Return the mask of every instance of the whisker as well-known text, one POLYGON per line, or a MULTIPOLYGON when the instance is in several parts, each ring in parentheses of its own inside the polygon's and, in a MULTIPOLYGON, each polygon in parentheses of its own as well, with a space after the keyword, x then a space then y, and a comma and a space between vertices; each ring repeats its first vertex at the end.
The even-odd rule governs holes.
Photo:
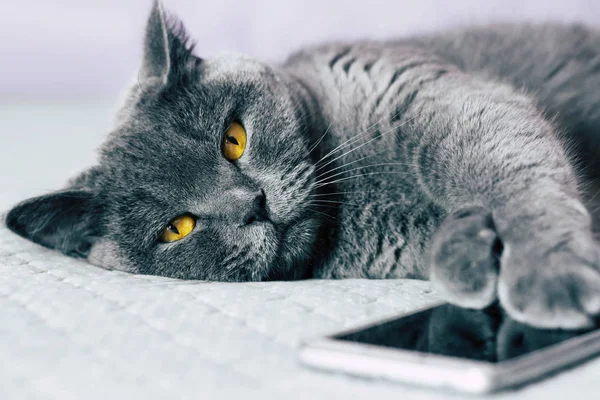
POLYGON ((340 172, 335 174, 316 181, 315 182, 317 185, 321 183, 326 182, 327 179, 330 179, 344 174, 362 169, 371 167, 386 166, 406 166, 409 164, 403 163, 397 163, 393 162, 395 163, 386 163, 372 164, 364 166, 357 167, 349 170, 340 172))
POLYGON ((339 169, 346 167, 353 164, 364 160, 368 158, 383 154, 389 151, 389 149, 387 149, 380 152, 375 153, 361 158, 347 163, 339 166, 330 170, 326 171, 320 178, 323 178, 328 174, 339 169))
MULTIPOLYGON (((315 163, 315 166, 322 162, 336 152, 341 150, 353 144, 357 141, 363 136, 369 133, 372 126, 368 128, 363 132, 357 135, 345 142, 344 142, 337 146, 332 150, 315 163)), ((375 126, 376 124, 372 125, 375 126)))
POLYGON ((351 191, 347 192, 343 192, 325 193, 315 194, 311 194, 310 197, 317 197, 328 196, 345 194, 362 193, 370 193, 370 191, 351 191))
POLYGON ((323 203, 328 204, 336 204, 353 206, 358 207, 364 207, 364 205, 360 205, 352 203, 344 202, 340 201, 320 200, 313 200, 312 203, 315 204, 323 203))
MULTIPOLYGON (((309 209, 313 212, 323 215, 323 216, 331 221, 333 221, 337 220, 337 217, 333 216, 321 211, 314 208, 315 207, 310 207, 310 203, 311 204, 309 201, 309 209)), ((319 205, 317 204, 316 204, 314 205, 319 205)))
MULTIPOLYGON (((367 134, 371 132, 386 116, 382 116, 380 119, 368 127, 363 132, 356 135, 347 141, 339 145, 324 156, 320 160, 315 163, 315 167, 316 166, 337 151, 341 150, 344 148, 353 144, 362 137, 367 134)), ((396 117, 402 113, 405 112, 408 107, 408 105, 401 110, 399 110, 389 118, 392 119, 396 117)))
POLYGON ((356 135, 348 140, 349 141, 344 142, 337 146, 319 160, 315 165, 315 166, 322 162, 334 153, 347 147, 353 144, 363 136, 366 134, 370 133, 372 129, 376 127, 383 119, 383 116, 382 118, 368 127, 363 132, 356 135))
POLYGON ((329 131, 333 123, 332 121, 328 126, 324 133, 312 147, 308 150, 307 155, 311 154, 317 147, 325 137, 329 131))
MULTIPOLYGON (((403 123, 388 130, 375 137, 347 152, 331 160, 325 164, 318 167, 315 171, 316 172, 339 159, 340 158, 344 157, 353 152, 357 150, 374 141, 379 139, 385 135, 390 133, 391 132, 396 132, 396 130, 402 126, 410 121, 410 120, 408 120, 403 123)), ((413 117, 411 120, 416 118, 417 117, 413 117)))
POLYGON ((368 176, 372 175, 376 175, 381 174, 379 175, 390 174, 407 175, 408 173, 409 172, 395 171, 379 171, 381 172, 376 172, 360 174, 356 175, 350 177, 342 178, 329 182, 322 183, 318 185, 315 185, 315 187, 322 187, 328 185, 337 183, 360 177, 368 176))

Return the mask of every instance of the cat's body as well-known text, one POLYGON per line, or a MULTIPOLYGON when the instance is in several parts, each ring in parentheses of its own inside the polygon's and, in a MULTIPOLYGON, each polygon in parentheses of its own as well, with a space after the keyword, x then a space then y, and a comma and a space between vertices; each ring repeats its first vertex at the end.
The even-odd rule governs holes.
MULTIPOLYGON (((573 145, 572 160, 579 160, 581 182, 590 183, 600 162, 600 111, 593 106, 600 106, 600 35, 575 25, 546 24, 542 25, 501 25, 459 30, 433 35, 388 42, 368 42, 327 45, 309 49, 292 56, 285 64, 285 69, 291 71, 309 86, 318 99, 328 133, 319 149, 321 158, 341 144, 351 142, 355 144, 343 147, 320 164, 335 170, 327 174, 336 184, 337 201, 341 204, 338 217, 340 228, 339 237, 328 262, 314 270, 315 276, 331 278, 356 277, 380 278, 427 277, 429 272, 425 255, 430 238, 448 211, 423 190, 412 167, 419 164, 414 150, 427 138, 408 129, 412 119, 426 119, 436 112, 435 94, 444 92, 445 81, 465 73, 487 82, 510 85, 533 99, 562 132, 565 146, 573 145), (427 91, 433 98, 419 101, 416 94, 427 91), (584 154, 584 149, 591 149, 590 154, 584 154)), ((473 113, 484 112, 490 105, 466 93, 456 101, 474 108, 473 113)), ((592 186, 589 194, 591 199, 596 192, 592 186)), ((478 123, 475 117, 464 124, 478 123)))
POLYGON ((600 248, 592 234, 594 179, 600 169, 600 34, 580 26, 495 26, 394 41, 323 45, 298 52, 282 65, 273 68, 245 58, 230 57, 202 60, 192 55, 180 28, 167 24, 159 4, 155 3, 147 28, 145 52, 138 84, 131 88, 117 125, 101 150, 100 165, 81 175, 63 191, 27 201, 10 211, 6 222, 12 230, 37 242, 109 268, 182 278, 240 281, 311 277, 432 278, 448 300, 463 306, 482 308, 499 299, 514 318, 541 326, 581 327, 600 312, 600 248), (228 132, 235 123, 244 128, 242 152, 231 158, 223 146, 241 146, 228 132), (172 226, 187 214, 194 227, 182 234, 172 226), (175 240, 162 240, 168 229, 180 236, 175 240))

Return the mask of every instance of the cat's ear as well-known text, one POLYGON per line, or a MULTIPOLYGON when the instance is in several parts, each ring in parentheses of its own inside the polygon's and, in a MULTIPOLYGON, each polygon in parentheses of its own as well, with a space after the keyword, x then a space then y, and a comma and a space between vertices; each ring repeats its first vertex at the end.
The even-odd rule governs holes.
POLYGON ((34 242, 49 248, 56 249, 68 255, 78 257, 87 257, 92 245, 102 234, 102 216, 103 208, 96 193, 86 189, 67 189, 27 200, 14 207, 6 216, 6 225, 12 231, 34 242))
POLYGON ((193 44, 191 44, 183 24, 173 17, 167 16, 160 1, 155 0, 147 22, 144 43, 143 60, 139 76, 141 81, 159 81, 163 83, 186 76, 194 72, 201 63, 201 59, 193 55, 193 44))

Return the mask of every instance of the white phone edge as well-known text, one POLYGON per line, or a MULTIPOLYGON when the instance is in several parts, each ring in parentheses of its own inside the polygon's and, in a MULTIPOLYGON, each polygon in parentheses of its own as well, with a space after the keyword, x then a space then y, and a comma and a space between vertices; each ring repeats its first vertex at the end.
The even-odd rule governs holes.
POLYGON ((446 388, 462 392, 477 394, 489 393, 523 384, 543 377, 548 374, 584 361, 600 352, 600 329, 564 341, 529 354, 495 364, 493 363, 436 355, 337 340, 333 336, 356 332, 392 320, 410 315, 443 304, 437 303, 414 311, 362 325, 354 328, 304 342, 299 350, 299 359, 305 365, 322 370, 341 372, 352 375, 399 382, 434 388, 446 388))

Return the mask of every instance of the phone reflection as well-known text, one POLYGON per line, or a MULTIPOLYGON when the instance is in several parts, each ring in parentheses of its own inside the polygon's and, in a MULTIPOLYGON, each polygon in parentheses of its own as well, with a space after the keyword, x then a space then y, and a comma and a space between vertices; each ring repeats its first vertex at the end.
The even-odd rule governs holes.
POLYGON ((538 329, 520 323, 511 319, 497 305, 484 310, 465 309, 450 304, 445 304, 359 331, 335 337, 338 339, 401 349, 490 362, 498 362, 524 355, 585 333, 590 330, 571 331, 538 329))

